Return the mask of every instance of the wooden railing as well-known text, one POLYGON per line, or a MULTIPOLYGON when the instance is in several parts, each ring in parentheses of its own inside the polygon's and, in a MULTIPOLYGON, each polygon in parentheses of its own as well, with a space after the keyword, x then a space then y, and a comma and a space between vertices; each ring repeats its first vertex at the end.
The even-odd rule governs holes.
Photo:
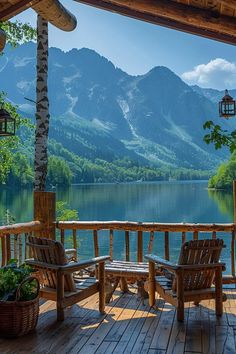
POLYGON ((40 232, 40 230, 43 230, 43 224, 38 221, 34 221, 26 223, 16 224, 5 226, 0 226, 0 251, 1 249, 0 258, 0 262, 1 266, 5 266, 9 261, 11 259, 17 259, 19 264, 23 262, 26 257, 27 259, 29 255, 28 252, 28 248, 26 247, 26 243, 28 235, 31 235, 36 232, 40 232))
POLYGON ((201 238, 202 235, 212 238, 222 237, 223 232, 230 241, 231 275, 230 277, 225 278, 225 282, 235 282, 235 224, 201 224, 179 223, 143 223, 120 221, 104 221, 100 222, 92 221, 71 221, 67 222, 57 222, 56 228, 60 230, 61 243, 65 244, 66 230, 72 230, 73 236, 73 247, 77 249, 77 236, 78 230, 92 231, 93 235, 94 251, 94 256, 99 256, 99 233, 105 230, 109 230, 109 248, 110 256, 113 260, 114 250, 114 231, 124 231, 125 253, 125 260, 130 261, 130 233, 136 232, 137 237, 136 258, 138 262, 142 262, 145 253, 151 253, 153 249, 156 234, 162 233, 164 237, 164 256, 168 261, 170 258, 170 241, 172 237, 175 237, 176 233, 180 233, 182 243, 189 239, 196 239, 201 238), (149 240, 146 252, 143 247, 143 237, 144 233, 149 233, 149 240))
MULTIPOLYGON (((72 221, 66 222, 62 221, 56 223, 56 227, 59 232, 59 237, 63 245, 67 243, 68 233, 72 234, 72 246, 78 254, 78 245, 79 231, 83 231, 92 232, 93 238, 94 255, 99 257, 100 253, 99 235, 105 231, 109 233, 108 239, 110 258, 114 259, 114 247, 115 249, 114 238, 115 232, 120 231, 124 234, 125 255, 124 257, 126 261, 134 260, 130 256, 136 251, 136 260, 141 263, 145 254, 153 252, 153 246, 157 247, 157 254, 160 241, 159 235, 162 234, 164 246, 163 256, 168 260, 172 254, 171 245, 171 241, 178 235, 182 243, 190 239, 196 239, 207 236, 209 238, 224 237, 227 245, 227 252, 230 253, 230 260, 231 270, 227 269, 231 276, 224 279, 224 283, 236 282, 235 271, 235 233, 236 227, 234 223, 226 224, 201 224, 179 223, 143 223, 120 221, 104 221, 100 222, 92 221, 72 221), (136 237, 136 247, 130 241, 131 235, 135 233, 136 237), (144 234, 146 239, 148 234, 148 241, 145 250, 144 243, 144 234)), ((38 221, 33 221, 27 223, 4 226, 0 226, 0 262, 1 266, 5 266, 10 259, 16 258, 20 264, 24 259, 30 257, 26 246, 27 236, 33 234, 47 236, 45 230, 44 224, 38 221)))

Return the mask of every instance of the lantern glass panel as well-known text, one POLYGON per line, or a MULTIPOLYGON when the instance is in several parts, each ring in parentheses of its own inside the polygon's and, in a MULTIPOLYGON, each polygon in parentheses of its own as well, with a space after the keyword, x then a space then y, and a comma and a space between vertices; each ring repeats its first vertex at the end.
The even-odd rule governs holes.
POLYGON ((7 136, 14 136, 15 134, 15 127, 16 129, 15 123, 15 119, 11 117, 9 113, 5 110, 4 109, 0 109, 0 137, 7 136))
POLYGON ((236 115, 236 106, 235 102, 231 96, 229 95, 228 90, 225 91, 225 95, 222 99, 219 104, 219 112, 221 117, 228 118, 236 115))

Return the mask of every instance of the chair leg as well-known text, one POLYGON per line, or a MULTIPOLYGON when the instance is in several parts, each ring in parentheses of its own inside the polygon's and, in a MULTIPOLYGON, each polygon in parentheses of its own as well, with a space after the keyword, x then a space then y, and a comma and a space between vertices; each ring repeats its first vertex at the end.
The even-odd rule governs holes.
POLYGON ((60 321, 64 321, 64 310, 62 306, 62 301, 64 297, 64 275, 59 271, 57 274, 57 320, 60 321))
POLYGON ((64 321, 65 316, 64 315, 64 309, 59 307, 58 305, 57 310, 57 321, 64 321))
POLYGON ((218 316, 222 316, 223 312, 223 300, 222 283, 222 270, 221 268, 217 268, 215 272, 215 305, 216 315, 218 316))
POLYGON ((176 274, 177 278, 177 320, 180 321, 184 321, 184 286, 183 282, 184 280, 184 276, 183 271, 180 271, 176 274))
POLYGON ((124 277, 120 277, 120 288, 122 292, 127 293, 129 292, 128 285, 126 279, 124 277))
POLYGON ((180 321, 184 321, 184 305, 182 305, 178 304, 177 309, 177 320, 180 321))
POLYGON ((149 282, 148 286, 149 294, 149 304, 152 308, 155 304, 155 286, 156 288, 155 281, 155 263, 150 261, 149 262, 149 282))
POLYGON ((99 279, 99 310, 101 314, 104 314, 105 312, 105 264, 106 263, 102 262, 100 263, 99 264, 99 275, 98 273, 99 279))

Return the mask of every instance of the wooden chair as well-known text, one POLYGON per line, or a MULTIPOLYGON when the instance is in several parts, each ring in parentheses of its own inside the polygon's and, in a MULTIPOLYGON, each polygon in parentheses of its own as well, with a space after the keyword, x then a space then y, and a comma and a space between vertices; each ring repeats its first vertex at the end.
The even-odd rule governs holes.
POLYGON ((149 300, 150 306, 154 306, 155 302, 155 291, 166 301, 177 307, 177 318, 180 322, 184 320, 184 302, 194 301, 195 305, 199 304, 201 300, 208 299, 215 299, 215 305, 216 315, 221 316, 223 312, 223 301, 226 301, 226 295, 222 293, 222 271, 225 270, 225 264, 219 262, 221 251, 224 246, 222 239, 213 239, 209 240, 197 240, 185 242, 182 246, 179 258, 178 265, 154 255, 146 255, 145 257, 149 262, 149 300), (163 275, 155 277, 156 265, 162 270, 163 275))
POLYGON ((104 314, 105 304, 105 273, 104 271, 105 261, 111 257, 107 256, 97 257, 92 259, 78 262, 73 262, 69 263, 63 246, 60 242, 44 238, 38 238, 31 236, 29 236, 27 245, 31 248, 30 249, 34 259, 25 260, 27 264, 31 265, 34 269, 38 271, 38 276, 40 280, 41 289, 40 290, 40 296, 46 299, 56 301, 57 305, 57 318, 60 322, 64 320, 64 309, 98 292, 99 292, 99 311, 104 314), (98 265, 98 281, 95 277, 81 276, 79 272, 83 269, 92 265, 98 265))

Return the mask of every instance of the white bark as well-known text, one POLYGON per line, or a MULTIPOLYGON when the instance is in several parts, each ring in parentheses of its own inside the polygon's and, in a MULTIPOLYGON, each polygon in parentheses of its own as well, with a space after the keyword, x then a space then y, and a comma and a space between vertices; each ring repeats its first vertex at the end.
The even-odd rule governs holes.
POLYGON ((47 166, 48 161, 47 152, 48 137, 49 127, 49 112, 48 89, 47 85, 48 75, 48 22, 38 15, 37 30, 37 76, 36 99, 36 120, 35 143, 35 163, 34 161, 35 174, 34 189, 38 191, 44 191, 46 188, 47 166))

